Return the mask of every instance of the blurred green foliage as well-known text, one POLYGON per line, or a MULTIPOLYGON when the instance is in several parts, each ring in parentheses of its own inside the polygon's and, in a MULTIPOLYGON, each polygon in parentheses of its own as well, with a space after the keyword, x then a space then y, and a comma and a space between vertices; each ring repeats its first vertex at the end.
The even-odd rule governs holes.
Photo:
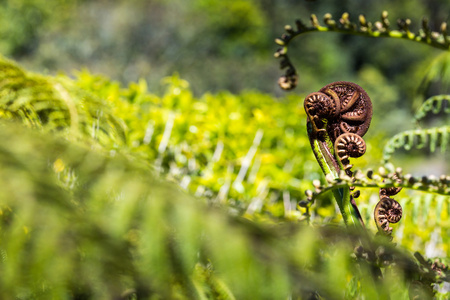
MULTIPOLYGON (((34 298, 102 299, 121 298, 125 299, 170 298, 184 299, 307 298, 317 293, 328 299, 359 298, 376 299, 380 294, 406 298, 409 281, 424 277, 413 258, 381 241, 366 242, 376 254, 376 261, 366 261, 367 256, 350 256, 355 242, 365 238, 350 235, 337 227, 323 225, 340 221, 329 198, 320 199, 308 212, 295 205, 306 188, 311 188, 311 180, 320 178, 320 171, 312 156, 303 127, 306 118, 295 96, 277 100, 266 94, 248 92, 237 95, 226 92, 195 97, 186 82, 177 75, 164 79, 164 93, 160 96, 149 93, 144 79, 124 89, 119 83, 82 71, 74 81, 63 75, 51 77, 26 72, 9 60, 2 59, 0 73, 2 129, 1 162, 1 240, 0 289, 3 298, 29 299, 34 298), (369 279, 373 267, 385 269, 385 281, 377 282, 369 279), (157 178, 159 173, 201 199, 195 199, 174 185, 157 178), (395 267, 385 267, 386 256, 398 261, 395 267), (401 279, 392 285, 391 275, 401 279), (26 130, 18 122, 35 129, 26 130)), ((413 251, 429 247, 428 256, 448 256, 449 208, 448 197, 417 197, 417 193, 400 197, 407 216, 396 231, 395 241, 413 251)), ((370 191, 363 191, 360 206, 364 218, 373 231, 371 212, 376 201, 370 191)), ((381 153, 369 150, 363 166, 373 159, 380 161, 381 153)), ((369 145, 378 144, 379 140, 368 140, 369 145)))

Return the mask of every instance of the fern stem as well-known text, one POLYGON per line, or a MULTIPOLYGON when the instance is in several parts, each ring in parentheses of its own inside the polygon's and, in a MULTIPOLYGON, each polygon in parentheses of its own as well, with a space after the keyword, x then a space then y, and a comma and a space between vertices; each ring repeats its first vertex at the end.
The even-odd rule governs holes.
POLYGON ((412 185, 410 183, 403 181, 395 183, 381 183, 372 182, 374 183, 360 182, 356 181, 354 182, 342 182, 334 184, 333 185, 321 188, 320 192, 312 194, 312 200, 316 199, 320 196, 327 192, 332 191, 334 195, 339 190, 351 187, 368 188, 373 188, 380 189, 378 188, 400 187, 413 190, 420 191, 442 195, 450 195, 450 188, 442 188, 436 185, 430 185, 432 184, 425 185, 419 182, 412 185))
MULTIPOLYGON (((331 142, 327 137, 324 142, 312 136, 309 122, 308 124, 308 133, 311 143, 312 148, 318 162, 321 167, 324 174, 327 178, 339 179, 340 168, 335 159, 333 153, 330 153, 330 149, 334 148, 326 145, 331 142)), ((348 186, 343 186, 333 190, 333 193, 345 223, 348 227, 355 228, 361 228, 363 225, 356 207, 353 208, 350 197, 350 191, 348 186)))

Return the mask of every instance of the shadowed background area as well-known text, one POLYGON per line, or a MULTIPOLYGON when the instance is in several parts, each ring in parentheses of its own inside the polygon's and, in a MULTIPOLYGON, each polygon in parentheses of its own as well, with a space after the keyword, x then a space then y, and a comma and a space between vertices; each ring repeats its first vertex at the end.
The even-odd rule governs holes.
MULTIPOLYGON (((282 33, 284 24, 293 24, 298 17, 308 21, 310 13, 315 13, 320 19, 326 13, 330 13, 337 19, 343 12, 351 12, 350 18, 356 22, 359 14, 364 14, 368 20, 378 20, 382 10, 388 10, 392 26, 396 27, 396 19, 411 18, 413 28, 418 30, 422 17, 428 17, 432 29, 437 30, 443 21, 448 21, 450 4, 447 0, 359 1, 355 0, 333 1, 248 0, 244 1, 195 0, 112 1, 8 0, 0 3, 0 52, 15 59, 36 70, 46 69, 51 73, 62 71, 69 72, 84 66, 95 73, 101 73, 126 83, 143 78, 147 79, 152 90, 158 88, 160 79, 177 72, 190 83, 195 93, 223 90, 238 92, 249 88, 280 95, 276 82, 280 73, 277 64, 271 58, 276 46, 273 41, 282 33)), ((437 51, 423 46, 411 47, 410 42, 364 38, 338 34, 311 34, 300 38, 295 43, 293 50, 302 83, 298 90, 303 93, 317 90, 326 83, 338 80, 352 80, 366 82, 389 88, 391 100, 400 101, 401 96, 412 96, 421 79, 414 75, 419 67, 428 64, 437 51)))

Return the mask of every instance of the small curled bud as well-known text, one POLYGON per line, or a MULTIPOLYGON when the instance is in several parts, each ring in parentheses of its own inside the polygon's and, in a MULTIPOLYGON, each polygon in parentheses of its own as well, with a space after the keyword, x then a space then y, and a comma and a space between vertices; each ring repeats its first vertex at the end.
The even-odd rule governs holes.
POLYGON ((311 14, 310 18, 312 26, 317 28, 318 27, 321 25, 319 24, 317 16, 315 14, 311 14))
POLYGON ((341 17, 339 21, 342 25, 348 25, 346 26, 350 25, 349 17, 349 13, 348 12, 344 12, 341 17))
POLYGON ((377 30, 381 32, 384 32, 385 30, 385 29, 382 23, 378 21, 376 22, 374 23, 376 24, 374 24, 377 30))
MULTIPOLYGON (((397 187, 393 186, 395 187, 381 188, 380 191, 380 198, 384 197, 385 196, 392 196, 398 194, 402 189, 402 187, 397 187)), ((402 182, 402 181, 395 173, 389 178, 391 179, 393 183, 398 183, 398 184, 402 182)), ((385 182, 385 181, 386 180, 382 181, 385 182)))
POLYGON ((447 22, 444 22, 441 24, 440 31, 441 29, 441 33, 444 37, 444 39, 447 35, 447 22))
POLYGON ((438 38, 442 35, 438 32, 432 31, 431 33, 431 37, 435 40, 440 39, 438 38))
POLYGON ((373 176, 373 180, 376 182, 382 182, 382 177, 380 175, 376 174, 374 175, 373 176))
POLYGON ((295 21, 296 25, 298 31, 300 32, 304 31, 307 27, 306 26, 302 21, 298 19, 298 20, 295 21))
POLYGON ((304 107, 306 112, 311 119, 314 119, 314 115, 320 118, 330 118, 335 116, 338 112, 338 104, 333 99, 329 97, 325 94, 320 92, 316 92, 308 95, 304 102, 304 107))
POLYGON ((380 176, 385 177, 387 177, 387 173, 385 168, 383 167, 379 167, 378 171, 380 175, 380 176))
POLYGON ((411 20, 409 19, 399 19, 397 22, 397 24, 400 30, 402 30, 406 32, 408 32, 410 31, 409 27, 411 24, 411 20))
POLYGON ((359 21, 361 26, 366 27, 367 27, 367 22, 365 16, 361 14, 360 16, 359 14, 359 21))
POLYGON ((327 182, 331 184, 335 182, 335 179, 333 175, 329 173, 325 176, 325 177, 327 181, 327 182))
POLYGON ((383 11, 381 17, 383 28, 386 30, 390 29, 389 28, 390 23, 388 19, 388 13, 387 11, 383 11))
POLYGON ((341 162, 343 166, 344 170, 349 170, 353 166, 349 162, 348 157, 359 157, 363 155, 366 150, 366 146, 364 140, 359 135, 352 133, 344 133, 337 138, 334 144, 335 146, 335 152, 338 158, 341 162))
POLYGON ((386 233, 390 234, 392 232, 392 228, 388 226, 391 223, 395 223, 399 222, 402 216, 402 208, 400 204, 395 200, 388 197, 383 197, 378 203, 375 208, 374 213, 374 219, 376 223, 378 228, 386 233))
POLYGON ((319 180, 315 179, 314 181, 313 179, 313 185, 316 189, 321 187, 321 184, 319 180))
POLYGON ((287 33, 292 34, 294 33, 294 31, 292 27, 293 26, 287 25, 286 24, 284 28, 287 33))
POLYGON ((275 41, 275 43, 281 46, 285 46, 285 41, 279 38, 276 38, 275 41))
POLYGON ((324 15, 324 22, 327 26, 331 27, 335 27, 336 26, 336 22, 332 19, 332 15, 328 13, 324 15))
POLYGON ((410 185, 414 185, 417 181, 417 179, 415 177, 411 176, 410 178, 409 176, 408 183, 410 185))
POLYGON ((298 205, 301 207, 307 207, 309 205, 310 201, 306 200, 303 200, 299 201, 298 205))
POLYGON ((281 89, 282 88, 284 90, 291 90, 295 88, 297 86, 298 82, 298 75, 296 74, 292 75, 284 75, 279 78, 278 83, 281 89))
POLYGON ((344 133, 337 138, 335 144, 335 148, 338 155, 340 157, 343 159, 345 156, 352 157, 359 157, 364 154, 366 150, 366 146, 364 141, 359 135, 351 133, 344 133))

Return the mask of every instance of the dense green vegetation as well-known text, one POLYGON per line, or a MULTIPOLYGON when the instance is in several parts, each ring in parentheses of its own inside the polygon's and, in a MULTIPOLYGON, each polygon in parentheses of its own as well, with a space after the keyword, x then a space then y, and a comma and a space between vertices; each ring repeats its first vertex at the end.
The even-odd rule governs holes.
POLYGON ((422 15, 431 15, 430 24, 435 28, 448 17, 449 5, 446 1, 400 1, 387 5, 387 1, 343 1, 338 7, 325 2, 259 1, 214 1, 196 0, 187 5, 176 0, 164 1, 66 1, 7 1, 0 4, 0 52, 26 66, 0 56, 0 179, 0 299, 389 299, 404 299, 423 292, 427 298, 434 286, 437 300, 448 297, 450 238, 450 209, 448 177, 438 177, 449 172, 449 51, 436 50, 427 46, 394 39, 374 39, 329 33, 304 35, 291 45, 290 54, 300 76, 298 91, 281 96, 275 85, 282 72, 273 58, 273 39, 282 32, 283 25, 312 12, 341 15, 343 8, 376 20, 383 9, 390 9, 391 18, 408 17, 419 24, 422 15), (326 181, 315 159, 306 132, 306 115, 303 108, 303 96, 334 80, 352 80, 364 87, 373 100, 374 118, 366 136, 367 154, 351 163, 364 174, 374 168, 374 180, 360 176, 358 205, 369 234, 346 230, 331 192, 314 193, 314 201, 303 206, 310 190, 351 184, 326 181), (376 235, 373 213, 377 200, 381 174, 398 166, 418 179, 401 182, 405 189, 395 197, 403 206, 403 219, 393 228, 393 242, 376 235))

